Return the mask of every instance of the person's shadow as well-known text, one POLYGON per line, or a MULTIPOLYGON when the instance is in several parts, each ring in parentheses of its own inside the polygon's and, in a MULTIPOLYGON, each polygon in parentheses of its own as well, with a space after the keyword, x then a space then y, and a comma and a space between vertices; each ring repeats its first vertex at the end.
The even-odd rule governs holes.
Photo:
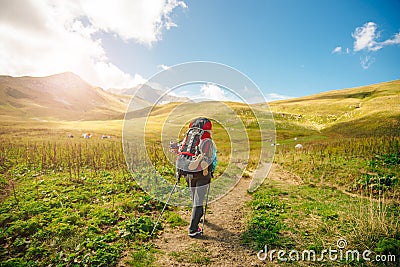
POLYGON ((225 243, 231 245, 237 245, 247 250, 251 249, 245 244, 241 242, 241 233, 235 233, 225 229, 220 226, 210 222, 207 219, 205 222, 205 232, 206 234, 201 235, 199 238, 203 240, 210 240, 225 243), (213 230, 219 234, 217 235, 211 235, 207 234, 207 227, 213 230), (237 240, 237 244, 232 244, 232 239, 237 240))

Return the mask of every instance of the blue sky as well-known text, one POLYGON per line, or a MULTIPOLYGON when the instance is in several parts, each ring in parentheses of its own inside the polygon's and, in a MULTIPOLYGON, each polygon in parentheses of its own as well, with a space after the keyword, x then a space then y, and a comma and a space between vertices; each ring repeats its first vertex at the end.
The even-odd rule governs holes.
MULTIPOLYGON (((196 60, 206 60, 224 63, 238 69, 250 77, 265 93, 272 92, 292 96, 300 96, 328 90, 363 85, 400 78, 400 45, 383 48, 376 52, 353 52, 354 39, 352 35, 356 28, 368 22, 375 22, 381 32, 381 39, 388 39, 400 31, 400 16, 395 12, 400 10, 400 3, 395 1, 187 1, 188 10, 179 10, 174 17, 178 27, 165 32, 162 40, 150 47, 134 44, 124 44, 110 55, 118 60, 118 64, 125 70, 140 73, 147 78, 156 71, 155 67, 159 65, 174 65, 182 62, 196 60), (360 58, 368 55, 375 58, 375 62, 365 70, 361 65, 360 58), (349 54, 331 53, 338 46, 351 49, 349 54)), ((118 41, 114 37, 106 40, 106 46, 111 51, 118 41)))
MULTIPOLYGON (((400 78, 400 1, 226 1, 191 1, 187 0, 143 1, 149 7, 139 13, 137 5, 131 8, 129 0, 119 9, 89 0, 82 0, 75 6, 63 6, 59 3, 43 7, 30 0, 31 10, 37 9, 38 25, 33 31, 38 32, 42 21, 50 20, 56 10, 63 15, 62 27, 43 30, 47 34, 64 34, 69 47, 77 44, 85 49, 63 49, 69 52, 62 58, 53 46, 47 50, 55 53, 44 61, 42 66, 26 63, 18 69, 18 51, 13 54, 6 45, 0 46, 0 56, 6 55, 7 64, 0 65, 0 74, 19 75, 46 75, 52 72, 73 71, 93 84, 105 87, 125 87, 149 78, 164 67, 191 61, 212 61, 232 66, 250 77, 267 96, 272 93, 284 96, 303 96, 329 90, 346 88, 393 80, 400 78), (96 61, 94 66, 85 63, 96 61), (75 56, 81 62, 74 62, 75 56), (56 60, 58 65, 52 66, 56 60)), ((11 10, 7 17, 0 11, 0 36, 4 42, 10 38, 7 29, 27 32, 16 18, 23 13, 13 14, 13 1, 9 1, 5 9, 11 10)), ((42 48, 39 41, 36 48, 19 48, 28 55, 36 55, 42 48)), ((14 37, 8 43, 20 43, 23 37, 14 37)), ((33 40, 40 40, 38 33, 32 33, 33 40)), ((116 7, 125 1, 115 1, 116 7)), ((32 61, 39 61, 32 56, 32 61)), ((142 1, 132 1, 138 4, 142 1)))

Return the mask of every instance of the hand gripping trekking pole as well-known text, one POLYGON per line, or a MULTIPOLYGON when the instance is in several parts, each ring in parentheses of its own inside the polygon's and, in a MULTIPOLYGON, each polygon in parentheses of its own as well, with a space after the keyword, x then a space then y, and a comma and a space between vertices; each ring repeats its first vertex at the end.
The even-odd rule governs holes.
POLYGON ((209 182, 207 192, 206 199, 206 203, 203 217, 202 228, 202 235, 204 231, 204 227, 206 216, 207 206, 208 202, 208 198, 211 184, 211 180, 210 183, 209 182))
POLYGON ((176 173, 177 178, 176 182, 173 188, 170 193, 168 198, 161 212, 161 213, 158 218, 153 228, 151 233, 150 238, 152 238, 154 232, 159 222, 170 199, 178 184, 180 179, 178 172, 177 175, 176 173))

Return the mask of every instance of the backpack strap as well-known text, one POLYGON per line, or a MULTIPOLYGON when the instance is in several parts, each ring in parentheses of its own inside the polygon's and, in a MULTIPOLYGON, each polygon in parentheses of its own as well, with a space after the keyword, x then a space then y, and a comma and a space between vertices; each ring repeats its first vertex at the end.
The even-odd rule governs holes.
POLYGON ((179 155, 187 155, 192 157, 196 155, 195 154, 188 152, 178 152, 179 155))
POLYGON ((185 151, 180 151, 179 150, 178 155, 186 155, 190 157, 196 156, 198 154, 199 150, 199 148, 198 147, 202 136, 204 132, 204 130, 198 127, 191 127, 186 133, 186 137, 184 143, 182 144, 182 148, 185 147, 185 151), (197 141, 198 143, 195 144, 195 153, 191 153, 190 151, 193 145, 194 140, 197 135, 199 137, 197 141), (193 133, 191 132, 195 131, 197 132, 193 133), (190 135, 190 137, 188 140, 188 136, 190 135))

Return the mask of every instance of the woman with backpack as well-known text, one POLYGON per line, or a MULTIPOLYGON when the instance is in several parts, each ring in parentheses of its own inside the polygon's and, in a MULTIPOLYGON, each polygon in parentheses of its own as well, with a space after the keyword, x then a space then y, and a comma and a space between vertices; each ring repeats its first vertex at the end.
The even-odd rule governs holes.
MULTIPOLYGON (((171 143, 171 148, 175 148, 178 155, 177 157, 176 164, 178 175, 178 179, 182 176, 184 176, 191 193, 192 205, 192 212, 188 236, 193 237, 203 233, 203 229, 199 227, 199 223, 205 212, 203 208, 203 204, 206 194, 209 190, 211 179, 217 163, 216 156, 216 149, 211 137, 212 124, 210 120, 206 118, 197 118, 192 120, 183 142, 179 145, 171 143)), ((205 218, 203 218, 203 226, 204 222, 205 218)))

